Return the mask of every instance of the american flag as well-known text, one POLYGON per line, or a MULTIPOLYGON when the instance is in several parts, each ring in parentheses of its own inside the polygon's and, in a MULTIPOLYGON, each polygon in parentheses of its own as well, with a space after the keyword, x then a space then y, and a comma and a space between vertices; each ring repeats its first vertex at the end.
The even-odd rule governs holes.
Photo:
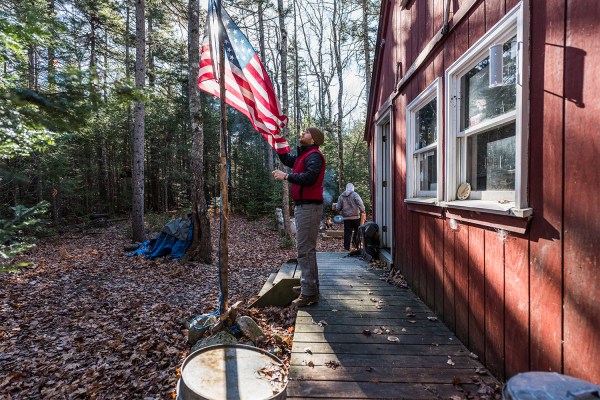
POLYGON ((279 153, 286 153, 290 151, 289 145, 284 137, 280 136, 279 132, 287 123, 288 119, 282 112, 272 84, 266 70, 248 40, 221 5, 220 0, 209 0, 206 35, 202 45, 198 84, 200 89, 220 98, 219 73, 219 34, 221 27, 225 27, 222 38, 225 55, 225 77, 226 103, 233 107, 242 113, 249 119, 256 131, 260 132, 270 145, 279 153), (217 10, 221 6, 221 20, 219 21, 217 10))

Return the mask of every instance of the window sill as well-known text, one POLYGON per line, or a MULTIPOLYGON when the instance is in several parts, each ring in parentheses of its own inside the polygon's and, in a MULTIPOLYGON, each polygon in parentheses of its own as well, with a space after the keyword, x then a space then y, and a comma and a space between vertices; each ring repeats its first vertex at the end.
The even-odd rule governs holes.
POLYGON ((445 202, 441 202, 441 205, 448 208, 467 210, 471 210, 479 212, 484 212, 494 214, 505 215, 520 218, 526 218, 533 215, 533 208, 527 208, 519 209, 514 207, 514 202, 510 202, 505 204, 502 204, 496 201, 476 200, 466 200, 462 201, 458 200, 457 201, 445 202))
POLYGON ((455 201, 443 203, 446 218, 464 222, 488 228, 500 229, 520 234, 525 234, 528 228, 533 212, 533 208, 518 209, 514 207, 514 203, 501 204, 493 201, 472 200, 466 201, 455 201))
POLYGON ((439 200, 435 198, 424 198, 410 198, 404 200, 407 205, 408 211, 416 212, 433 216, 437 218, 442 218, 444 209, 440 204, 439 200))
POLYGON ((510 232, 521 234, 526 234, 534 210, 530 208, 518 209, 514 207, 514 203, 501 204, 495 201, 473 200, 442 202, 435 198, 410 198, 404 200, 409 211, 429 215, 438 218, 452 219, 466 223, 492 229, 501 229, 510 232))
POLYGON ((428 204, 432 204, 437 205, 439 204, 439 200, 435 198, 431 197, 415 197, 413 198, 408 198, 404 200, 406 204, 407 203, 428 204))

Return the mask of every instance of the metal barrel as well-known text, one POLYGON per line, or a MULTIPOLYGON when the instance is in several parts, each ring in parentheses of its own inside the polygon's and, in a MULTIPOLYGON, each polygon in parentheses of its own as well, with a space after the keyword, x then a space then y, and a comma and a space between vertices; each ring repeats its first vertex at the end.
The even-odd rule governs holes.
POLYGON ((236 344, 234 345, 217 345, 205 347, 191 353, 184 361, 181 368, 181 376, 177 386, 177 400, 219 400, 226 399, 255 400, 286 399, 287 373, 282 362, 275 356, 261 349, 250 346, 236 344))

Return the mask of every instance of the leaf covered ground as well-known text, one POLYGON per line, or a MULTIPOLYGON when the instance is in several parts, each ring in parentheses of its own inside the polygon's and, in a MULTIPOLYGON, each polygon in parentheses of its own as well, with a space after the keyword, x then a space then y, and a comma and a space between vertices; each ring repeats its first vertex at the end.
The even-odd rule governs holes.
MULTIPOLYGON (((190 351, 184 322, 198 315, 214 311, 218 308, 219 290, 216 260, 212 266, 161 259, 149 262, 142 257, 126 257, 122 245, 128 241, 125 225, 115 224, 91 231, 72 231, 55 238, 38 243, 36 247, 17 257, 13 264, 29 264, 15 272, 0 274, 0 397, 11 399, 37 399, 41 398, 96 399, 122 398, 159 399, 175 398, 175 389, 181 364, 190 351)), ((273 334, 279 335, 287 346, 284 350, 283 361, 288 363, 295 315, 291 308, 246 309, 248 302, 260 289, 271 272, 276 272, 281 264, 295 256, 294 248, 281 248, 279 236, 269 219, 250 221, 233 215, 229 222, 229 302, 244 301, 240 313, 253 317, 265 332, 268 339, 260 346, 267 348, 273 344, 273 334)), ((317 251, 343 251, 341 239, 319 240, 317 251)), ((213 248, 217 247, 217 223, 213 219, 213 248)))

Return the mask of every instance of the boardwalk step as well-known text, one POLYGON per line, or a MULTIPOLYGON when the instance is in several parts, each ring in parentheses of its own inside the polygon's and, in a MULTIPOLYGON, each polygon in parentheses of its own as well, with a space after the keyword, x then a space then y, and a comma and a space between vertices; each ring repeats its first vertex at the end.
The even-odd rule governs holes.
POLYGON ((277 285, 281 281, 287 279, 294 279, 299 277, 300 272, 295 262, 289 262, 283 264, 278 272, 276 277, 274 281, 273 280, 273 285, 277 285))
POLYGON ((261 307, 274 306, 283 307, 287 306, 290 302, 296 298, 296 294, 292 290, 293 286, 300 286, 300 271, 295 262, 289 262, 283 264, 278 272, 270 275, 269 278, 259 293, 258 299, 253 302, 249 307, 261 307))
POLYGON ((274 283, 273 283, 277 275, 275 272, 270 274, 267 280, 261 289, 258 295, 259 297, 263 295, 274 286, 274 283))
POLYGON ((327 230, 325 231, 325 235, 326 237, 337 238, 343 238, 343 236, 344 232, 341 230, 327 230))

